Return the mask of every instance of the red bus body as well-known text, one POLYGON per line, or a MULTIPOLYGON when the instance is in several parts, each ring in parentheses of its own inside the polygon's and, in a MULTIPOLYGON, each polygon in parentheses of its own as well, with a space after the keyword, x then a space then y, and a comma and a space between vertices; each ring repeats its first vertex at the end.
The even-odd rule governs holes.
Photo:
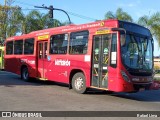
MULTIPOLYGON (((120 28, 120 24, 127 23, 126 27, 127 26, 137 27, 141 27, 135 24, 125 22, 116 20, 107 20, 103 21, 100 21, 87 24, 77 25, 71 25, 54 28, 47 29, 36 31, 30 33, 19 36, 15 36, 11 37, 6 40, 5 59, 5 70, 21 75, 23 68, 27 68, 29 75, 29 77, 38 78, 41 80, 47 80, 59 82, 66 83, 71 85, 73 76, 78 72, 84 73, 85 79, 85 84, 86 88, 90 88, 105 89, 110 91, 121 92, 131 92, 136 91, 142 89, 140 88, 148 89, 152 83, 153 78, 152 74, 142 75, 135 75, 131 74, 122 62, 121 47, 121 35, 120 35, 123 30, 119 29, 116 30, 116 28, 120 28), (22 46, 22 53, 15 52, 16 45, 20 47, 20 41, 18 44, 14 42, 20 39, 23 44, 25 39, 30 39, 32 38, 34 39, 34 43, 33 54, 24 53, 24 49, 28 49, 27 46, 30 47, 29 43, 26 42, 26 47, 22 46), (84 36, 80 36, 79 34, 88 34, 88 41, 86 45, 88 49, 83 48, 82 54, 80 54, 81 50, 80 50, 85 38, 84 36), (53 50, 52 52, 51 49, 52 45, 56 46, 58 44, 57 39, 63 39, 64 39, 62 47, 56 51, 56 48, 52 48, 53 50), (113 38, 115 35, 116 43, 112 44, 113 39, 109 42, 103 43, 103 39, 109 39, 110 35, 113 38), (104 48, 105 52, 103 53, 101 48, 105 44, 109 45, 109 49, 104 48), (74 44, 71 48, 71 43, 72 39, 80 40, 78 43, 74 42, 74 44), (116 46, 115 51, 111 52, 111 46, 115 44, 116 46), (107 64, 107 66, 103 65, 99 65, 99 61, 103 61, 103 60, 107 62, 101 62, 107 64), (11 47, 11 53, 9 53, 10 50, 8 46, 11 46, 13 43, 13 47, 11 47), (76 54, 76 48, 78 45, 78 54, 76 54), (95 46, 94 56, 93 54, 93 46, 95 46), (80 32, 85 31, 84 33, 74 33, 76 32, 80 32), (127 76, 128 81, 123 78, 127 76), (101 47, 96 48, 97 44, 101 47), (51 39, 53 39, 53 43, 51 43, 51 39), (56 53, 51 55, 51 52, 56 53), (70 54, 71 51, 75 54, 70 54), (103 67, 102 70, 98 68, 103 67), (104 58, 106 53, 107 57, 104 58), (64 43, 67 43, 66 47, 64 43), (109 35, 104 35, 108 33, 109 35), (59 52, 61 54, 56 54, 59 52), (61 34, 65 34, 61 36, 61 34)), ((141 33, 137 30, 135 31, 138 33, 143 34, 141 31, 141 33)), ((146 32, 148 29, 142 27, 146 32)), ((132 33, 136 32, 131 30, 132 33)), ((125 32, 125 26, 124 29, 125 32)))

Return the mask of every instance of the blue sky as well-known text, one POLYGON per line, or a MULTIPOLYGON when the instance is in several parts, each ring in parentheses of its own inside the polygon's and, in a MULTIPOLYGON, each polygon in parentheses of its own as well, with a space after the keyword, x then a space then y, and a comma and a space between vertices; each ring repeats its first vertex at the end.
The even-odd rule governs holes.
MULTIPOLYGON (((42 6, 43 4, 46 6, 52 5, 56 8, 59 8, 64 10, 68 12, 76 13, 76 14, 85 16, 93 19, 83 19, 79 17, 69 14, 70 17, 72 22, 75 24, 79 24, 88 23, 94 21, 94 19, 96 19, 100 20, 104 19, 104 16, 107 11, 111 11, 115 12, 118 7, 122 8, 122 9, 130 14, 134 20, 135 21, 137 21, 139 17, 143 16, 144 15, 151 15, 156 12, 159 11, 160 11, 160 0, 133 0, 135 1, 127 0, 13 0, 16 1, 12 4, 15 5, 17 5, 21 7, 23 8, 21 9, 34 9, 34 6, 42 6)), ((63 22, 64 21, 68 20, 67 16, 62 12, 58 11, 54 11, 54 18, 59 20, 63 22)), ((160 50, 158 50, 158 47, 156 41, 155 43, 155 48, 154 55, 160 55, 160 50)), ((0 0, 0 4, 4 5, 4 1, 6 0, 0 0)), ((30 12, 28 10, 24 10, 24 13, 30 12)), ((40 11, 45 13, 48 11, 44 10, 42 10, 40 11)))

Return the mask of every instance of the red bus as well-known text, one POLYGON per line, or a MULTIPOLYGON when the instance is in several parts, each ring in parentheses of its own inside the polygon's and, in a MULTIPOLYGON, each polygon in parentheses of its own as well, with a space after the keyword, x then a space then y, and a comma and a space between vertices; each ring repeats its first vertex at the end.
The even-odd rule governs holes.
POLYGON ((21 75, 21 78, 25 80, 29 80, 29 78, 37 78, 41 80, 47 80, 65 83, 69 84, 69 87, 74 89, 77 93, 83 93, 89 88, 94 88, 101 89, 118 92, 133 92, 138 91, 142 89, 149 89, 153 81, 153 41, 151 33, 148 29, 133 23, 116 20, 105 20, 86 24, 78 25, 71 25, 54 28, 47 29, 36 31, 26 34, 19 36, 15 36, 11 37, 6 40, 5 49, 5 70, 21 75))

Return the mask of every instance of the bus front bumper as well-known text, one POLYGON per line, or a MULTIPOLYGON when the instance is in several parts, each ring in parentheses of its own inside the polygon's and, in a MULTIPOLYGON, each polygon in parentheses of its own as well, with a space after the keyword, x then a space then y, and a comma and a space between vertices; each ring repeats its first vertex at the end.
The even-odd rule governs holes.
POLYGON ((153 83, 134 83, 133 86, 135 90, 136 91, 149 90, 150 90, 151 87, 153 83))

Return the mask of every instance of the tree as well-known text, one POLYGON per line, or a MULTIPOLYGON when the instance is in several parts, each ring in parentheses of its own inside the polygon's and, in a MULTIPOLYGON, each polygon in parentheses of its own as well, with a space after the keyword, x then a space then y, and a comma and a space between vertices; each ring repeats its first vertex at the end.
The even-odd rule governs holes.
POLYGON ((19 8, 20 7, 16 6, 13 7, 9 5, 11 5, 10 1, 11 3, 13 1, 11 0, 8 2, 7 3, 9 4, 4 5, 6 6, 0 5, 0 29, 1 27, 0 32, 0 41, 1 41, 3 42, 6 38, 11 36, 12 34, 13 36, 17 28, 12 26, 17 24, 14 22, 13 21, 13 20, 15 16, 14 12, 15 13, 19 8))
POLYGON ((34 10, 25 15, 22 11, 20 7, 18 6, 12 6, 12 2, 13 4, 14 0, 6 0, 5 3, 5 5, 0 5, 0 43, 3 43, 6 38, 9 37, 17 35, 17 33, 19 33, 23 34, 28 33, 34 31, 43 29, 48 28, 60 26, 62 25, 60 21, 55 19, 54 20, 48 17, 50 16, 47 14, 40 13, 39 11, 34 10))
POLYGON ((11 14, 8 22, 7 35, 7 37, 14 36, 18 33, 22 31, 21 26, 22 22, 24 19, 24 15, 21 10, 21 8, 16 7, 18 8, 14 10, 12 14, 12 16, 11 14))
POLYGON ((22 33, 28 33, 33 31, 40 30, 48 28, 56 27, 61 26, 61 22, 58 20, 49 18, 49 14, 44 14, 39 12, 39 11, 34 10, 30 12, 28 12, 30 13, 25 16, 24 17, 22 23, 22 33))
POLYGON ((154 37, 155 37, 157 41, 159 46, 160 46, 160 12, 156 12, 158 13, 154 13, 153 15, 149 16, 145 15, 139 18, 138 23, 139 24, 149 29, 154 37))
POLYGON ((123 11, 122 8, 119 8, 117 9, 115 15, 112 11, 108 11, 105 15, 105 19, 117 19, 125 21, 133 22, 133 20, 131 16, 126 12, 123 11))

